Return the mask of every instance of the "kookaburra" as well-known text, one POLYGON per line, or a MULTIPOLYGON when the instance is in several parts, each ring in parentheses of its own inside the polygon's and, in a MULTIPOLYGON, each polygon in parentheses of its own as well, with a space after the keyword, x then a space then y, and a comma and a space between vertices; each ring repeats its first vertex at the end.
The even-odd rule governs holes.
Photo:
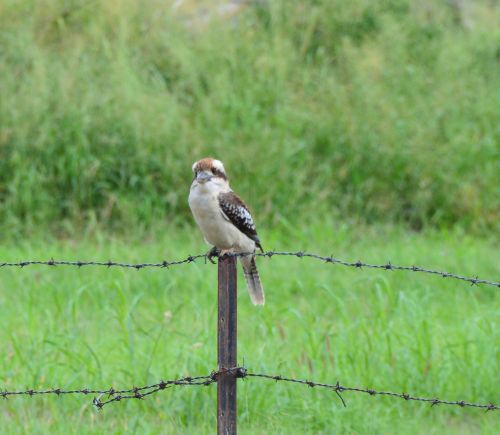
POLYGON ((257 247, 262 251, 262 247, 251 215, 247 206, 230 188, 227 176, 222 162, 212 158, 205 158, 194 163, 192 167, 194 178, 190 189, 189 200, 189 205, 196 221, 208 243, 214 246, 212 253, 215 251, 222 255, 228 252, 235 253, 250 253, 239 258, 243 268, 251 300, 254 305, 264 305, 264 294, 255 262, 255 251, 257 247))

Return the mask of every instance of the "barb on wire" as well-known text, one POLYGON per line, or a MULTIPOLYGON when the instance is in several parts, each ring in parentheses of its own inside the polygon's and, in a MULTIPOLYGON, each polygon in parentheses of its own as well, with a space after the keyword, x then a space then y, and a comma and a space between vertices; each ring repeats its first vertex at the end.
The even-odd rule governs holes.
POLYGON ((484 409, 488 411, 500 410, 500 406, 493 404, 482 404, 463 401, 454 401, 415 396, 407 393, 397 393, 357 387, 342 386, 338 381, 334 384, 330 384, 261 373, 248 372, 245 367, 235 367, 213 372, 208 375, 192 377, 186 377, 174 380, 164 381, 154 384, 122 390, 116 390, 112 388, 105 390, 94 390, 90 389, 72 390, 53 389, 46 390, 0 391, 0 396, 6 399, 10 396, 16 395, 20 396, 55 395, 59 396, 63 395, 78 394, 87 395, 91 394, 100 396, 94 398, 92 402, 97 409, 101 409, 108 404, 128 399, 142 399, 148 396, 174 386, 207 386, 216 383, 220 374, 229 372, 233 372, 236 378, 258 378, 282 382, 295 383, 313 388, 315 387, 328 389, 335 392, 345 407, 346 403, 342 395, 346 392, 354 392, 367 394, 371 396, 386 396, 398 398, 408 401, 415 401, 428 403, 432 406, 441 405, 457 406, 463 408, 467 407, 484 409), (103 401, 102 396, 107 396, 103 401))
MULTIPOLYGON (((473 277, 468 277, 453 273, 424 268, 419 266, 402 266, 393 264, 389 262, 382 264, 371 264, 360 261, 352 262, 339 259, 332 256, 324 256, 312 253, 300 252, 269 251, 262 253, 256 253, 257 256, 271 258, 275 256, 291 256, 299 258, 310 258, 327 263, 340 265, 357 269, 368 268, 390 271, 402 271, 426 273, 440 276, 444 278, 450 278, 468 282, 472 285, 477 285, 481 284, 500 288, 500 282, 473 277)), ((206 263, 208 258, 207 254, 198 254, 196 255, 190 255, 184 259, 171 261, 163 260, 165 261, 154 263, 132 263, 109 261, 78 261, 56 260, 53 259, 45 261, 31 260, 16 262, 0 262, 0 268, 5 267, 17 267, 22 268, 33 265, 62 266, 72 266, 80 268, 88 266, 92 266, 129 268, 139 270, 145 268, 167 268, 188 263, 192 263, 199 259, 204 258, 206 263)), ((238 253, 236 254, 225 254, 238 257, 253 254, 251 253, 238 253)))

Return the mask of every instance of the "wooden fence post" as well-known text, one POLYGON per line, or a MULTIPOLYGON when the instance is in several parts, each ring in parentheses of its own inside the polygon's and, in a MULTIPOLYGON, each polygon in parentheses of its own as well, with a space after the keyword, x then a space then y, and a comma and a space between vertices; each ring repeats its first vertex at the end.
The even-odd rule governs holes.
POLYGON ((237 373, 233 370, 225 373, 223 369, 230 369, 236 367, 237 363, 237 287, 236 256, 226 256, 218 259, 218 366, 219 374, 217 380, 217 427, 219 435, 231 435, 236 434, 237 420, 237 373))

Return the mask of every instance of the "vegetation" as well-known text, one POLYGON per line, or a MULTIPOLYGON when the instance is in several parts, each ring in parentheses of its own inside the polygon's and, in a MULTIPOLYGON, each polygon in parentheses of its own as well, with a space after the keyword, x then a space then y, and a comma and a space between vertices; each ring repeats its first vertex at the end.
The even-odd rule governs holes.
POLYGON ((235 186, 268 222, 310 215, 312 211, 374 222, 403 222, 414 228, 460 226, 474 231, 498 228, 500 139, 499 8, 497 2, 477 1, 464 11, 459 3, 398 0, 348 2, 336 0, 262 2, 242 9, 236 16, 202 25, 191 18, 172 14, 170 2, 25 0, 0 3, 0 223, 8 233, 51 225, 59 231, 98 225, 117 229, 132 224, 148 225, 166 219, 171 222, 188 214, 186 199, 192 161, 211 154, 226 162, 235 186))
MULTIPOLYGON (((500 296, 498 289, 412 273, 349 269, 306 259, 278 257, 258 260, 267 295, 265 308, 252 307, 240 273, 239 306, 239 362, 253 370, 355 386, 363 386, 438 398, 498 404, 498 359, 500 296)), ((208 373, 216 367, 216 266, 202 262, 165 269, 129 270, 29 266, 21 270, 0 268, 0 340, 4 357, 0 359, 1 389, 109 387, 141 385, 182 376, 208 373)), ((333 392, 260 380, 247 380, 239 383, 239 427, 242 434, 282 433, 487 434, 498 433, 499 413, 428 405, 388 398, 345 393, 346 409, 333 392)), ((169 389, 141 401, 116 402, 98 412, 91 407, 92 396, 13 398, 2 400, 2 433, 132 433, 150 434, 163 433, 210 434, 215 429, 216 387, 169 389)), ((262 238, 271 246, 284 249, 300 247, 322 253, 334 252, 340 258, 377 262, 392 259, 395 263, 424 265, 492 279, 498 274, 497 245, 458 233, 424 232, 419 235, 388 228, 335 228, 325 237, 325 224, 295 232, 293 244, 289 237, 263 233, 262 238)), ((136 261, 181 258, 200 250, 199 234, 166 231, 153 238, 99 238, 83 241, 46 239, 15 246, 0 246, 0 259, 45 258, 118 259, 136 261)))
MULTIPOLYGON (((0 262, 39 259, 151 261, 171 260, 207 250, 189 214, 187 199, 193 160, 212 154, 225 162, 234 188, 252 205, 263 244, 268 249, 307 250, 346 259, 418 265, 498 280, 500 169, 500 3, 491 1, 341 0, 286 0, 248 2, 232 14, 208 19, 191 0, 180 1, 187 9, 174 9, 168 1, 4 0, 0 2, 0 262)), ((498 404, 500 295, 497 289, 411 273, 350 269, 299 258, 258 259, 267 301, 263 309, 252 307, 241 280, 239 300, 239 360, 253 370, 446 399, 498 404)), ((215 368, 216 268, 201 261, 169 269, 141 270, 49 268, 0 269, 0 389, 110 387, 139 385, 190 374, 205 374, 215 368)), ((421 404, 345 393, 346 409, 332 392, 250 379, 239 385, 239 425, 241 433, 392 433, 396 434, 497 433, 499 413, 421 404)), ((3 433, 213 433, 215 422, 215 388, 168 389, 143 401, 114 403, 99 413, 91 408, 91 397, 15 397, 1 402, 3 433)))

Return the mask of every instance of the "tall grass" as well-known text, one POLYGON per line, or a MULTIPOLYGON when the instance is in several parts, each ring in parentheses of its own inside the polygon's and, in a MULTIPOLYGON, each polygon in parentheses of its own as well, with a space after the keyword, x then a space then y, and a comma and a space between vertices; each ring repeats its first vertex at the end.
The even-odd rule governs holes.
POLYGON ((472 230, 492 229, 499 218, 500 99, 498 3, 482 1, 472 3, 466 19, 446 2, 389 1, 276 1, 248 7, 232 19, 216 20, 202 26, 172 13, 169 2, 120 0, 101 2, 26 0, 0 3, 0 223, 5 230, 49 224, 77 226, 97 223, 112 227, 175 218, 184 214, 192 160, 212 154, 225 162, 235 189, 242 193, 262 216, 289 220, 315 212, 359 218, 369 222, 382 220, 404 222, 413 227, 459 225, 472 230))

